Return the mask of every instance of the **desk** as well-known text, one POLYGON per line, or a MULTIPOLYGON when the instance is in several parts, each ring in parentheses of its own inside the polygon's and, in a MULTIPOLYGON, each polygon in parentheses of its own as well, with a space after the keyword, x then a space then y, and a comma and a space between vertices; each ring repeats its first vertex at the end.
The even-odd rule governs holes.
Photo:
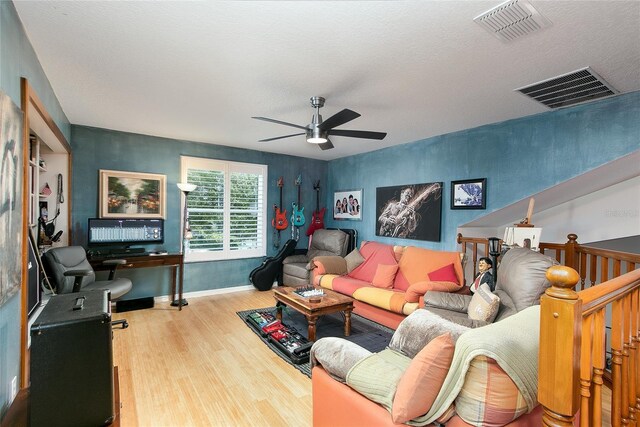
MULTIPOLYGON (((118 269, 141 268, 168 266, 173 267, 172 281, 171 286, 171 303, 175 302, 176 290, 176 282, 178 286, 178 297, 177 304, 180 311, 183 305, 183 277, 184 271, 183 254, 177 254, 155 255, 131 256, 124 256, 123 259, 126 259, 127 263, 118 267, 118 269), (176 281, 176 275, 178 278, 176 281)), ((88 259, 94 270, 99 271, 109 270, 110 266, 103 264, 103 261, 114 258, 103 258, 93 257, 88 259)))

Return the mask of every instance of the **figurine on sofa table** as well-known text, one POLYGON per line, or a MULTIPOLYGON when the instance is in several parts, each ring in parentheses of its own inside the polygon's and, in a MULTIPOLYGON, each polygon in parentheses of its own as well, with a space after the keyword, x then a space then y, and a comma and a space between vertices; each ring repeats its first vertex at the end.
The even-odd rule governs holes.
POLYGON ((492 270, 493 264, 492 260, 487 257, 483 257, 479 259, 478 266, 479 271, 470 286, 471 293, 475 293, 481 285, 486 283, 490 288, 493 293, 495 287, 495 283, 492 270))

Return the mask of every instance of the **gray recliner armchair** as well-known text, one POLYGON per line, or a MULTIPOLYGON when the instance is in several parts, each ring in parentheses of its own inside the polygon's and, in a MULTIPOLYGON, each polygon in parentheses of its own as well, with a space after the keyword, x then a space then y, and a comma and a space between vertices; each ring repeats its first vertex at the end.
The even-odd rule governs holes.
POLYGON ((310 247, 306 254, 291 255, 283 260, 283 284, 289 286, 305 286, 310 284, 310 272, 313 268, 312 260, 317 256, 326 256, 335 255, 343 257, 346 255, 349 245, 349 235, 341 230, 335 230, 319 229, 314 232, 310 247))
POLYGON ((471 319, 468 314, 468 309, 473 296, 433 291, 428 291, 424 298, 424 308, 435 314, 452 322, 471 328, 479 327, 502 320, 531 306, 540 304, 540 298, 551 284, 546 277, 547 270, 558 263, 555 259, 531 250, 523 248, 511 248, 503 257, 498 270, 498 278, 494 294, 500 298, 498 313, 492 322, 471 319))
POLYGON ((115 278, 115 272, 118 266, 126 263, 126 260, 107 260, 103 263, 111 267, 108 280, 104 281, 96 281, 95 273, 86 257, 84 248, 77 246, 70 246, 49 249, 42 257, 44 268, 56 293, 65 294, 82 290, 105 289, 111 291, 111 300, 116 300, 131 290, 132 282, 125 278, 115 278))

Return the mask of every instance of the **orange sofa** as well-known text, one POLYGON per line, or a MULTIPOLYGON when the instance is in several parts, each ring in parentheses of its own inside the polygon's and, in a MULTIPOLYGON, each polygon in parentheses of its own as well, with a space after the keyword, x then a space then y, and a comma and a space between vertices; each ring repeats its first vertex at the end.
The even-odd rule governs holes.
MULTIPOLYGON (((405 426, 408 424, 397 424, 393 422, 389 413, 386 409, 356 392, 347 385, 335 380, 320 366, 315 366, 312 371, 313 421, 313 427, 334 427, 338 426, 351 427, 392 427, 405 426)), ((538 405, 531 413, 519 417, 511 423, 506 424, 507 427, 537 427, 541 425, 542 411, 542 406, 538 405)), ((457 414, 446 422, 447 427, 460 427, 473 426, 461 419, 457 414)))
POLYGON ((359 249, 359 253, 363 261, 349 272, 346 257, 326 256, 313 258, 312 284, 353 297, 355 313, 393 329, 408 315, 423 305, 423 296, 428 290, 468 293, 468 287, 464 286, 463 260, 464 254, 457 252, 436 251, 412 246, 396 246, 370 241, 364 241, 359 249), (437 280, 430 279, 430 275, 434 275, 437 280))

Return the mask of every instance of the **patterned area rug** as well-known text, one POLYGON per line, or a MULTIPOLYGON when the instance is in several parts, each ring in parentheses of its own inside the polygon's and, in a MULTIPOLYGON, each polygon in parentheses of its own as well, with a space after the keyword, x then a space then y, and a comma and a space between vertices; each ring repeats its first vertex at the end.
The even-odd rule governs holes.
MULTIPOLYGON (((386 348, 393 334, 393 330, 355 314, 351 314, 351 334, 348 338, 344 336, 344 316, 341 312, 319 317, 316 323, 316 339, 327 337, 340 337, 355 343, 372 352, 378 352, 386 348)), ((307 320, 303 315, 288 307, 284 307, 282 323, 297 330, 300 334, 307 338, 307 320)), ((290 359, 266 338, 261 336, 257 331, 247 325, 268 347, 284 360, 309 377, 311 377, 310 363, 293 364, 290 359)), ((244 322, 250 314, 257 311, 262 312, 266 311, 275 315, 276 307, 270 307, 236 312, 244 322)))

